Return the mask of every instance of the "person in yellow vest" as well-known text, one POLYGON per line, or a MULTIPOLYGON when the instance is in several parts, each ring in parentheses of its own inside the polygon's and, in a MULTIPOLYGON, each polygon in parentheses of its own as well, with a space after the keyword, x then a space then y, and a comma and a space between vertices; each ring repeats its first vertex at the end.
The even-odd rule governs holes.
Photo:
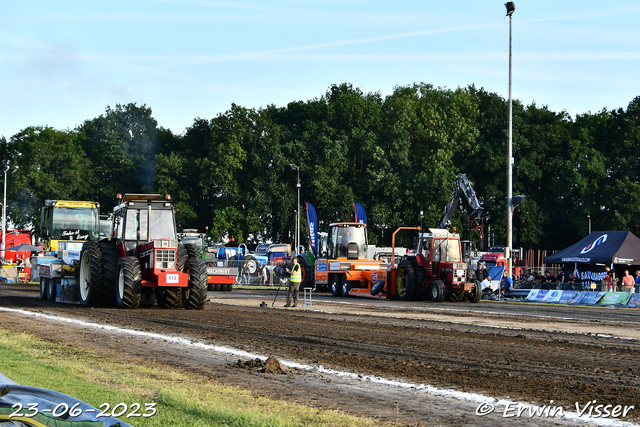
POLYGON ((293 265, 291 269, 291 275, 289 283, 289 288, 287 296, 287 302, 284 307, 296 307, 298 301, 299 289, 300 284, 302 280, 302 276, 301 267, 298 263, 297 258, 293 258, 293 265))

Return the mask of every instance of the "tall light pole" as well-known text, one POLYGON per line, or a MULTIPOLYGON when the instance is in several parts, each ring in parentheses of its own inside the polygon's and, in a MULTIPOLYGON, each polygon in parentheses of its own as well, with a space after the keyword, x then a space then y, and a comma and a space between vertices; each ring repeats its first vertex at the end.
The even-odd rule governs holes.
POLYGON ((6 199, 7 177, 7 173, 9 169, 9 159, 3 161, 4 171, 4 193, 2 209, 2 245, 0 257, 3 262, 5 260, 5 256, 6 230, 6 199))
POLYGON ((512 146, 512 57, 512 16, 515 10, 515 6, 514 2, 507 2, 505 5, 509 19, 509 84, 508 93, 509 99, 508 128, 508 147, 507 170, 507 251, 508 266, 507 275, 512 278, 512 270, 513 264, 512 249, 513 245, 512 238, 513 232, 512 228, 513 212, 512 181, 512 167, 513 163, 512 146))
POLYGON ((299 174, 299 166, 290 163, 290 167, 295 170, 297 170, 297 187, 298 199, 297 216, 296 220, 295 243, 295 250, 297 255, 299 243, 300 245, 300 236, 299 238, 300 230, 300 194, 301 186, 299 174))

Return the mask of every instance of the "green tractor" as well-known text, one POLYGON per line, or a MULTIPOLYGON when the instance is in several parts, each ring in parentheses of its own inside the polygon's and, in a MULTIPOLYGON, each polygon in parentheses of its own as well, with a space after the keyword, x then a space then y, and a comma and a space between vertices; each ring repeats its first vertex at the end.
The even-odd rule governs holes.
POLYGON ((205 240, 206 234, 204 233, 200 233, 195 229, 184 229, 182 233, 178 233, 178 238, 181 243, 186 244, 192 244, 198 247, 202 260, 205 261, 205 264, 214 264, 215 262, 213 255, 206 250, 205 240))

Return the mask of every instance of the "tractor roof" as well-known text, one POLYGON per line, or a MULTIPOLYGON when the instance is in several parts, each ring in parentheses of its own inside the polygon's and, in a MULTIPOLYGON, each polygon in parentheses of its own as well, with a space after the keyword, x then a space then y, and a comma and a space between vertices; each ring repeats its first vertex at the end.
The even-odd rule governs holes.
POLYGON ((121 203, 131 201, 161 201, 163 197, 159 194, 145 194, 127 193, 123 195, 125 196, 117 195, 121 203))
POLYGON ((353 222, 340 222, 336 223, 332 223, 331 222, 330 227, 366 227, 367 225, 368 224, 353 222))
POLYGON ((449 233, 447 229, 430 228, 428 233, 420 233, 421 237, 432 237, 453 238, 458 239, 459 235, 455 233, 449 233))

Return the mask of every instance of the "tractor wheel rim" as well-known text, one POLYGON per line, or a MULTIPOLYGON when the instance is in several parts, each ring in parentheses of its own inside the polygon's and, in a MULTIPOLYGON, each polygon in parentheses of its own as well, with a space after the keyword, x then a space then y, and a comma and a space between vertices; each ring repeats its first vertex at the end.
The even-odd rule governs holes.
POLYGON ((81 262, 80 271, 80 291, 82 301, 87 300, 89 292, 90 270, 89 256, 88 252, 84 252, 81 262))
POLYGON ((396 282, 396 289, 399 296, 402 297, 406 294, 405 288, 406 279, 405 275, 405 271, 404 267, 400 267, 397 271, 396 282))
POLYGON ((118 273, 118 297, 121 301, 124 295, 124 269, 120 269, 118 273))

